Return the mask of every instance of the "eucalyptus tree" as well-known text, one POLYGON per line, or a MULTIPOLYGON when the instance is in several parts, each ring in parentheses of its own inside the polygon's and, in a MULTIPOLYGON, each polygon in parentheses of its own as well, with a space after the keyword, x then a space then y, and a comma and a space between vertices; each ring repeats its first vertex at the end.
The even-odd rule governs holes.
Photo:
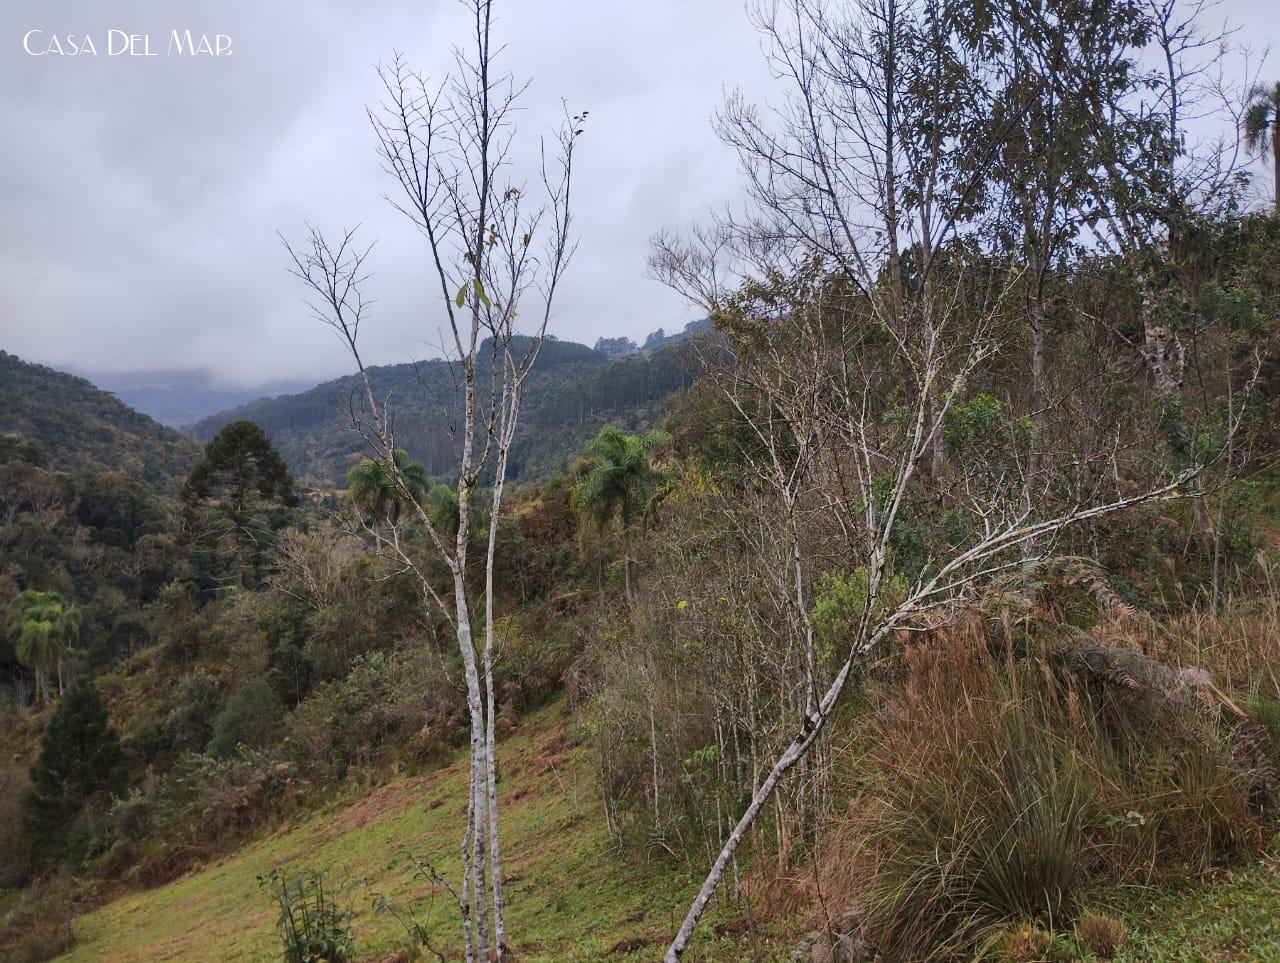
POLYGON ((458 891, 466 958, 504 958, 506 945, 494 752, 496 704, 494 688, 495 626, 493 570, 509 452, 517 430, 524 388, 538 358, 558 288, 574 252, 570 208, 574 147, 587 114, 567 116, 558 130, 533 153, 540 158, 537 174, 527 180, 517 170, 517 117, 527 85, 501 69, 502 46, 493 36, 494 4, 489 0, 465 0, 471 34, 466 47, 455 48, 454 70, 441 82, 433 82, 397 57, 377 70, 386 97, 367 111, 383 166, 394 183, 387 199, 416 227, 425 242, 431 298, 429 316, 443 319, 442 349, 456 378, 453 394, 432 399, 446 409, 458 458, 450 502, 456 497, 456 522, 447 525, 395 458, 397 449, 393 399, 376 397, 360 349, 359 334, 369 304, 363 295, 368 252, 349 231, 333 242, 313 228, 303 245, 287 245, 294 273, 308 286, 314 313, 340 337, 356 365, 360 388, 349 404, 350 421, 370 458, 386 468, 405 507, 399 517, 366 528, 366 535, 416 576, 425 604, 438 609, 455 635, 464 676, 471 731, 470 788, 462 846, 463 884, 458 891), (478 499, 489 502, 483 597, 475 599, 469 582, 471 535, 478 499), (447 569, 452 591, 438 591, 416 547, 424 541, 430 554, 447 569), (408 525, 419 527, 422 537, 408 542, 400 536, 408 525), (483 637, 477 640, 476 621, 483 621, 483 637))
POLYGON ((1280 213, 1280 81, 1270 85, 1256 85, 1251 92, 1242 125, 1242 131, 1247 148, 1260 155, 1270 150, 1273 178, 1273 201, 1276 211, 1280 213))

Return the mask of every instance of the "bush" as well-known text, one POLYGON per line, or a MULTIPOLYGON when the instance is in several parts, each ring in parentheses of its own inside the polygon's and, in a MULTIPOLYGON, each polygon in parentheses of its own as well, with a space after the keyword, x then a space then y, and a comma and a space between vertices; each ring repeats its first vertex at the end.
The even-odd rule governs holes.
POLYGON ((984 953, 981 957, 988 958, 995 957, 998 963, 1069 963, 1075 956, 1065 941, 1045 930, 1029 923, 1020 923, 998 933, 992 943, 993 952, 984 953))
POLYGON ((276 869, 267 875, 259 878, 259 882, 279 907, 276 929, 283 944, 285 963, 342 963, 353 958, 355 947, 351 934, 352 909, 346 903, 346 886, 331 886, 329 873, 306 869, 295 876, 287 877, 276 869))
POLYGON ((340 681, 322 683, 290 716, 287 752, 311 773, 328 780, 340 780, 351 767, 370 765, 393 730, 389 668, 385 656, 379 652, 357 658, 348 676, 340 681))
POLYGON ((1139 701, 1134 688, 1117 683, 1117 693, 1095 690, 1037 656, 1015 663, 996 660, 982 646, 967 649, 943 641, 911 650, 905 658, 905 680, 868 723, 868 754, 861 769, 866 792, 850 819, 848 838, 856 841, 857 855, 834 867, 833 889, 856 890, 865 904, 868 936, 885 957, 913 959, 968 955, 1015 920, 1058 926, 1071 922, 1084 896, 1095 886, 1197 873, 1255 850, 1263 840, 1261 820, 1249 804, 1249 783, 1237 769, 1230 726, 1198 713, 1153 712, 1154 698, 1139 701))
POLYGON ((0 958, 7 963, 39 963, 59 957, 74 947, 75 939, 70 923, 84 897, 84 889, 69 873, 55 873, 40 878, 13 899, 6 899, 7 912, 0 916, 0 958))
POLYGON ((74 948, 76 941, 72 927, 68 922, 58 921, 25 932, 4 948, 4 959, 10 963, 42 963, 62 956, 74 948))
POLYGON ((26 792, 27 774, 24 768, 18 765, 0 767, 0 891, 25 883, 30 873, 28 848, 23 834, 21 801, 26 792))
POLYGON ((247 751, 226 759, 190 754, 181 757, 159 785, 156 826, 172 836, 200 843, 237 838, 256 824, 295 810, 305 787, 298 783, 294 769, 290 764, 275 760, 270 753, 247 751))
POLYGON ((213 734, 213 723, 217 714, 220 700, 215 682, 205 671, 199 670, 187 677, 182 686, 175 706, 164 723, 164 736, 173 750, 198 752, 208 745, 213 734))
POLYGON ((1001 963, 1069 963, 1073 958, 1070 948, 1055 935, 1038 927, 1024 923, 1000 932, 994 942, 995 958, 1001 963))
POLYGON ((214 721, 213 734, 208 746, 209 754, 218 758, 226 758, 234 754, 239 746, 261 750, 280 738, 283 707, 278 696, 265 681, 258 679, 248 683, 232 695, 225 708, 214 721))

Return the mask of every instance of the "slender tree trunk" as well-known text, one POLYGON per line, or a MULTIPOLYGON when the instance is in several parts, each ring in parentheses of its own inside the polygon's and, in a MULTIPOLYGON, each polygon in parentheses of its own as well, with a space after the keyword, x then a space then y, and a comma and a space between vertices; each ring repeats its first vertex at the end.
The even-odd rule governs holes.
POLYGON ((485 639, 483 655, 483 666, 486 703, 485 763, 484 767, 489 817, 488 829, 493 910, 494 950, 498 961, 505 959, 506 951, 498 807, 496 787, 496 699, 494 681, 494 637, 495 599, 494 570, 497 532, 504 490, 509 447, 519 412, 519 382, 513 382, 508 390, 513 393, 509 400, 504 398, 503 419, 499 429, 499 447, 492 498, 486 558, 485 607, 485 639))
POLYGON ((654 828, 656 834, 660 828, 659 779, 659 766, 657 742, 654 701, 651 693, 649 705, 649 721, 650 729, 654 819, 654 828))
MULTIPOLYGON (((780 779, 800 759, 811 744, 824 720, 825 716, 818 716, 816 720, 806 720, 807 728, 797 735, 778 759, 756 791, 749 805, 725 842, 702 887, 664 958, 665 963, 678 963, 699 920, 733 858, 741 841, 772 794, 780 779)), ((842 689, 845 676, 842 674, 837 685, 842 689)))
POLYGON ((470 848, 472 835, 474 831, 474 795, 469 793, 467 799, 467 821, 460 847, 460 853, 463 870, 461 897, 459 904, 463 935, 464 960, 468 963, 474 963, 475 957, 473 945, 472 917, 471 908, 474 904, 473 881, 471 870, 470 848))
POLYGON ((624 586, 625 596, 629 604, 633 602, 631 578, 630 537, 629 527, 624 521, 623 526, 623 540, 624 554, 623 558, 624 568, 624 586))
MULTIPOLYGON (((1030 370, 1034 408, 1032 419, 1034 434, 1030 443, 1022 491, 1022 506, 1024 511, 1031 512, 1034 499, 1034 490, 1041 463, 1041 448, 1046 421, 1049 392, 1046 381, 1045 346, 1047 321, 1041 280, 1044 268, 1037 251, 1033 256, 1037 262, 1033 267, 1036 288, 1033 294, 1029 314, 1030 340, 1030 370)), ((1023 547, 1023 557, 1029 559, 1035 553, 1035 540, 1028 540, 1023 547)))
POLYGON ((471 756, 470 769, 470 794, 473 813, 471 844, 468 860, 474 899, 475 947, 477 959, 488 963, 490 943, 487 876, 485 867, 486 839, 488 832, 488 802, 485 777, 487 756, 484 705, 466 588, 466 573, 471 497, 475 419, 475 386, 474 345, 478 337, 479 320, 478 307, 473 309, 471 334, 472 354, 466 366, 463 430, 465 434, 458 478, 458 527, 452 571, 457 640, 463 665, 470 725, 471 756))
POLYGON ((1186 362, 1185 347, 1174 332, 1160 317, 1162 300, 1155 279, 1148 277, 1143 280, 1141 315, 1144 343, 1144 356, 1157 393, 1162 398, 1175 398, 1181 386, 1186 362))
POLYGON ((1272 118, 1272 131, 1273 173, 1274 209, 1280 215, 1280 103, 1273 103, 1272 118))
POLYGON ((475 942, 477 958, 486 963, 489 959, 489 936, 488 891, 485 859, 488 830, 488 801, 485 778, 487 753, 484 708, 467 605, 464 580, 459 573, 455 577, 455 599, 458 615, 458 638, 463 660, 471 728, 470 789, 474 816, 469 859, 474 898, 475 942))

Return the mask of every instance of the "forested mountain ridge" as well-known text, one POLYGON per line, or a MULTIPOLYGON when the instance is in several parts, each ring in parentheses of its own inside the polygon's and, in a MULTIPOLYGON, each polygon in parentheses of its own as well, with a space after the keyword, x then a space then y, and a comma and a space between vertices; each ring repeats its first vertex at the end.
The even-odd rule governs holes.
POLYGON ((98 388, 85 379, 26 361, 0 350, 0 434, 15 434, 40 443, 46 450, 54 467, 64 471, 79 468, 119 472, 154 487, 169 487, 174 480, 185 475, 193 462, 196 446, 179 433, 126 405, 113 395, 98 388))
MULTIPOLYGON (((666 398, 690 385, 694 375, 696 343, 685 340, 649 354, 614 358, 580 344, 549 339, 544 344, 525 396, 521 417, 523 428, 510 456, 509 478, 520 483, 537 482, 566 469, 585 441, 607 423, 635 430, 655 425, 662 415, 666 398)), ((340 487, 349 468, 362 451, 361 439, 349 429, 348 405, 359 398, 357 374, 328 381, 302 393, 261 400, 200 420, 185 430, 203 444, 232 420, 248 420, 262 426, 299 480, 322 487, 340 487)), ((453 372, 445 361, 433 360, 421 363, 370 367, 369 372, 375 396, 391 399, 395 417, 397 442, 435 478, 452 471, 457 457, 445 410, 457 389, 453 372)))

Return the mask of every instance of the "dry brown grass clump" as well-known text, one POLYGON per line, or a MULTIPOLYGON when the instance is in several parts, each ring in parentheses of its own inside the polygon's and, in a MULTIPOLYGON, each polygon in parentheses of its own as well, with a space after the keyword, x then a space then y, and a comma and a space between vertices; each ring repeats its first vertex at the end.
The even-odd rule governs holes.
POLYGON ((1081 946, 1101 959, 1111 959, 1122 946, 1127 936, 1127 931, 1123 923, 1113 917, 1091 912, 1082 914, 1075 924, 1075 939, 1081 946))
POLYGON ((1069 950, 1049 932, 1032 924, 1022 923, 1003 931, 996 940, 994 949, 996 958, 1001 963, 1066 963, 1070 958, 1069 950))
MULTIPOLYGON (((1238 750, 1242 719, 1221 704, 1206 705, 1134 677, 1124 659, 1110 663, 1103 646, 1086 646, 1087 658, 1064 658, 1058 650, 1017 655, 1010 645, 994 651, 968 633, 939 632, 907 651, 894 678, 872 689, 873 712, 861 725, 855 783, 859 796, 845 822, 824 839, 823 889, 829 902, 857 902, 864 910, 865 934, 886 959, 970 958, 995 935, 1022 919, 1052 929, 1070 925, 1086 896, 1100 886, 1192 877, 1261 849, 1269 820, 1255 798, 1256 775, 1238 750)), ((1134 673, 1149 668, 1163 683, 1181 678, 1175 667, 1159 667, 1137 656, 1134 673)))

